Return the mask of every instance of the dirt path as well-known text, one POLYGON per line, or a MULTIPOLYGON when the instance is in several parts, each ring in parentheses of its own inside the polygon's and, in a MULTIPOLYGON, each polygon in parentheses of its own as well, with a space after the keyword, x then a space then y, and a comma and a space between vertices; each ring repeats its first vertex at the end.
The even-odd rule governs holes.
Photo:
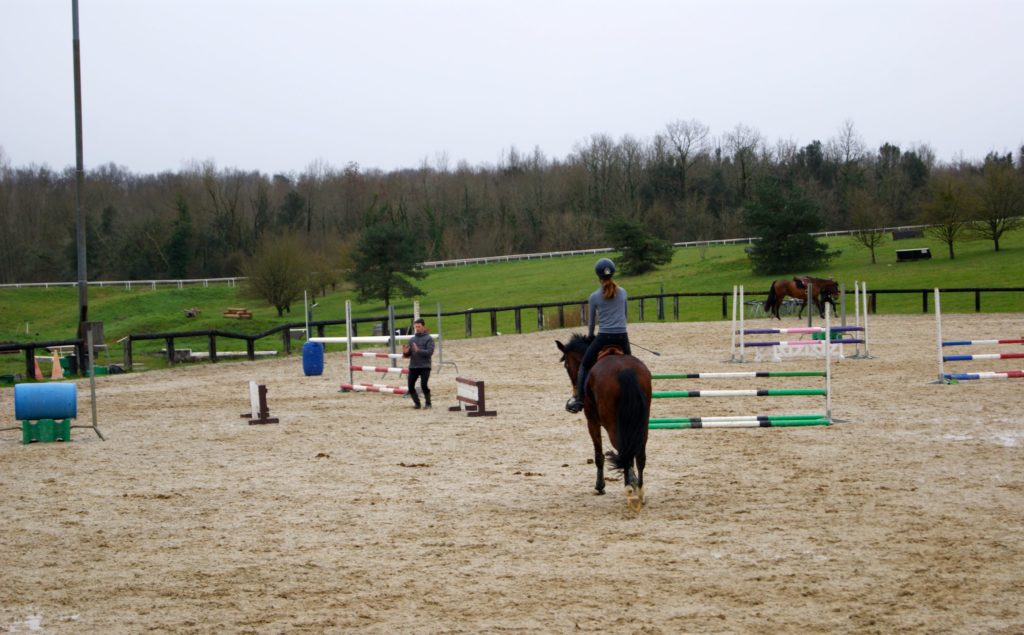
MULTIPOLYGON (((346 374, 341 353, 328 353, 323 377, 302 377, 301 358, 209 365, 97 379, 102 443, 88 430, 75 430, 73 443, 21 445, 16 431, 0 434, 2 488, 0 630, 22 633, 398 632, 431 633, 572 632, 665 633, 694 632, 1020 633, 1024 623, 1024 381, 1015 380, 936 385, 935 327, 929 316, 874 318, 870 360, 840 360, 834 368, 834 414, 841 422, 826 428, 651 431, 646 472, 648 505, 638 517, 627 511, 617 480, 601 498, 590 493, 595 471, 583 419, 561 410, 570 388, 553 341, 569 331, 445 342, 444 356, 464 375, 484 380, 497 417, 472 419, 443 407, 455 402, 454 368, 434 371, 435 409, 416 412, 399 396, 336 393, 346 374), (250 427, 239 415, 249 411, 248 380, 268 385, 271 412, 282 424, 250 427)), ((637 353, 657 372, 728 371, 728 323, 633 325, 631 339, 664 355, 637 353)), ((655 415, 805 410, 802 401, 656 400, 655 415)), ((943 317, 946 338, 1022 337, 1024 314, 943 317)), ((694 388, 751 388, 769 380, 674 383, 694 388)), ((745 364, 742 369, 817 368, 817 362, 745 364)), ((0 391, 4 426, 13 424, 13 390, 0 391)), ((88 420, 87 382, 79 385, 80 423, 88 420)), ((974 368, 1021 368, 1020 360, 998 360, 974 368)))

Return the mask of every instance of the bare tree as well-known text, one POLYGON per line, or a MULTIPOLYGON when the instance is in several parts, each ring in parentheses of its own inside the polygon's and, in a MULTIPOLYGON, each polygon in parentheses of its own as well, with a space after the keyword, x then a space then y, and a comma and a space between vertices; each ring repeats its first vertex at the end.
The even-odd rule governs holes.
POLYGON ((1024 178, 1013 169, 1012 162, 990 160, 986 162, 981 185, 979 213, 975 228, 976 235, 993 242, 995 251, 1000 251, 1000 239, 1007 232, 1024 226, 1024 178))
POLYGON ((665 138, 674 155, 679 179, 681 196, 685 199, 687 195, 687 179, 688 173, 700 156, 704 155, 709 150, 710 129, 707 125, 695 119, 686 121, 680 120, 667 124, 665 132, 665 138))
POLYGON ((763 144, 762 136, 758 130, 738 123, 733 130, 725 135, 725 145, 736 165, 739 195, 741 201, 746 201, 750 193, 750 183, 753 176, 753 171, 757 156, 763 144))
POLYGON ((290 304, 300 299, 309 282, 309 276, 311 269, 311 260, 304 245, 294 234, 280 236, 267 237, 260 244, 255 255, 247 260, 243 265, 248 291, 252 296, 265 300, 276 309, 279 317, 283 316, 283 312, 290 309, 290 304))
POLYGON ((891 214, 883 203, 874 198, 865 189, 858 189, 850 194, 850 221, 855 232, 851 236, 851 240, 855 243, 870 250, 871 264, 876 264, 876 249, 887 241, 887 233, 882 229, 888 225, 891 218, 891 214))
POLYGON ((966 180, 962 175, 952 172, 945 172, 935 177, 930 185, 930 196, 921 207, 920 222, 930 226, 924 231, 947 244, 950 260, 955 258, 954 243, 964 239, 973 219, 976 218, 977 201, 966 180))

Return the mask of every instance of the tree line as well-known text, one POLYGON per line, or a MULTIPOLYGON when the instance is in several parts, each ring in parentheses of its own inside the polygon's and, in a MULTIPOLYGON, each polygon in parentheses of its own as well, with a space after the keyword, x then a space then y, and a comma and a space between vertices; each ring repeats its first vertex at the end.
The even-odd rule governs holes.
MULTIPOLYGON (((266 174, 196 162, 176 172, 138 175, 112 163, 86 171, 83 203, 90 280, 217 277, 243 274, 256 255, 282 241, 292 244, 306 271, 328 272, 352 268, 363 254, 359 247, 369 227, 399 227, 408 252, 433 260, 608 246, 609 227, 642 228, 651 235, 673 242, 755 235, 786 209, 799 208, 799 228, 807 231, 861 229, 924 222, 943 225, 953 255, 953 244, 967 232, 978 232, 995 242, 1024 215, 1024 146, 1017 155, 991 153, 982 161, 938 162, 928 145, 902 147, 891 142, 869 150, 851 122, 844 123, 833 138, 801 145, 791 141, 768 142, 757 130, 741 124, 719 136, 698 120, 678 120, 647 140, 598 134, 578 143, 565 159, 548 158, 539 147, 528 154, 512 147, 493 165, 450 164, 444 155, 413 168, 383 172, 351 163, 339 169, 317 159, 299 174, 266 174)), ((75 280, 75 175, 72 167, 57 171, 47 166, 11 166, 0 148, 0 283, 75 280)), ((871 233, 864 233, 864 245, 873 251, 871 233)), ((325 273, 320 286, 337 282, 325 273)))

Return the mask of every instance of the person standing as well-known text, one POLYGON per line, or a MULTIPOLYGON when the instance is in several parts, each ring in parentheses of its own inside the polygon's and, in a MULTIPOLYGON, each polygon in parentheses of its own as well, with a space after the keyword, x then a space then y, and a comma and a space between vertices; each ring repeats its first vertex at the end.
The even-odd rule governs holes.
POLYGON ((403 355, 409 359, 408 392, 412 399, 414 409, 421 409, 421 404, 415 386, 417 379, 419 379, 424 398, 423 407, 428 409, 432 407, 431 400, 431 392, 429 388, 429 382, 432 366, 432 356, 434 352, 435 344, 433 338, 429 333, 422 318, 417 318, 414 323, 414 333, 410 340, 403 348, 403 355))
POLYGON ((575 394, 565 405, 567 412, 578 413, 583 409, 584 391, 588 374, 602 348, 611 345, 620 346, 625 354, 631 354, 627 330, 627 291, 614 282, 615 265, 610 259, 602 258, 595 265, 595 271, 600 281, 601 286, 591 294, 588 300, 588 337, 591 341, 583 357, 578 371, 575 394), (600 329, 595 337, 595 325, 600 329))

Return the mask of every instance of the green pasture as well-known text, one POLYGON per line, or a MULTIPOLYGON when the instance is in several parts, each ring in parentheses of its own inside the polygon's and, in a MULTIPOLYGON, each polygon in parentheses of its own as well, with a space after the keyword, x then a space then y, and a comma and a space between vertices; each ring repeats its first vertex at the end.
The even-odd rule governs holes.
MULTIPOLYGON (((928 237, 898 241, 887 240, 877 251, 877 264, 871 265, 869 252, 846 236, 825 239, 831 248, 843 251, 826 270, 791 272, 833 278, 852 290, 854 281, 865 281, 870 290, 1024 286, 1024 229, 1005 235, 998 253, 987 240, 957 243, 955 259, 950 260, 944 244, 928 237), (930 247, 932 260, 896 263, 896 249, 930 247)), ((129 334, 217 329, 237 333, 258 333, 281 324, 304 322, 301 300, 280 319, 273 308, 244 294, 242 287, 218 286, 150 287, 89 286, 89 319, 103 322, 109 353, 98 355, 98 363, 121 361, 122 350, 116 341, 129 334), (229 307, 246 307, 254 314, 251 320, 226 319, 222 312, 229 307), (184 310, 194 306, 202 311, 197 318, 186 318, 184 310)), ((432 269, 418 285, 424 290, 420 311, 429 319, 440 308, 443 312, 555 302, 582 303, 597 286, 592 268, 597 256, 590 255, 432 269)), ((632 297, 663 292, 731 292, 733 285, 745 285, 747 299, 763 299, 772 280, 781 276, 753 276, 742 244, 677 249, 672 263, 642 276, 616 276, 632 297)), ((32 288, 0 289, 0 342, 26 342, 74 338, 78 318, 78 290, 72 287, 32 288)), ((387 315, 381 302, 357 303, 352 288, 343 287, 315 300, 314 320, 344 319, 344 301, 352 299, 356 318, 387 315)), ((680 298, 680 321, 713 321, 722 319, 721 297, 680 298)), ((878 314, 921 313, 921 294, 889 295, 878 295, 878 314)), ((982 293, 982 312, 1024 312, 1024 293, 989 293, 982 293)), ((163 341, 136 343, 135 360, 152 369, 166 365, 158 353, 163 341)), ((974 312, 974 294, 947 293, 942 297, 944 313, 974 312)), ((460 315, 445 317, 440 327, 446 340, 466 337, 466 319, 460 315)), ((4 355, 0 357, 0 374, 23 372, 22 355, 4 355)), ((472 336, 490 336, 490 314, 475 314, 472 319, 472 336)), ((497 312, 497 330, 505 334, 515 333, 513 311, 497 312)), ((537 310, 527 308, 520 313, 523 332, 537 331, 537 310)), ((207 337, 176 339, 175 347, 208 350, 207 337)), ((282 338, 274 336, 258 341, 257 350, 282 350, 282 338)), ((218 351, 244 350, 244 342, 218 338, 218 351)), ((411 314, 412 298, 394 299, 397 314, 411 314)), ((645 305, 646 321, 657 320, 657 306, 652 300, 645 305)), ((344 335, 344 328, 330 327, 326 335, 344 335)), ((545 309, 549 320, 557 320, 557 308, 545 309)), ((631 302, 631 320, 637 321, 638 305, 631 302)), ((673 320, 671 301, 665 307, 666 320, 673 320)), ((564 307, 569 321, 577 311, 571 306, 564 307)), ((437 333, 436 319, 427 320, 432 330, 437 333)), ((369 334, 369 325, 363 324, 359 334, 369 334)), ((293 353, 302 345, 296 340, 293 353)))

